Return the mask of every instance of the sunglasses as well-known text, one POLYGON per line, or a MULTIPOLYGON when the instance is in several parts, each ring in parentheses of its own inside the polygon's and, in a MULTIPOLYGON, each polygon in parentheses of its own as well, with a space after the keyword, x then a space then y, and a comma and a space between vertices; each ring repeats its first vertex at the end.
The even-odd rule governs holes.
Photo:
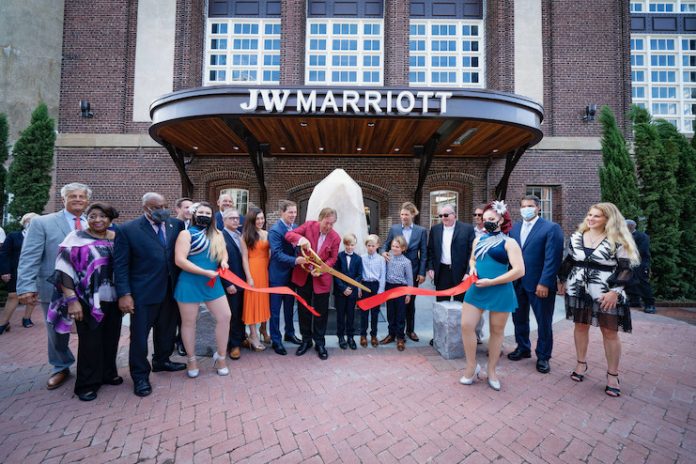
POLYGON ((482 214, 475 213, 471 215, 474 217, 481 217, 484 215, 482 214))
POLYGON ((447 217, 453 214, 454 213, 444 213, 442 214, 438 214, 438 217, 441 218, 447 217))

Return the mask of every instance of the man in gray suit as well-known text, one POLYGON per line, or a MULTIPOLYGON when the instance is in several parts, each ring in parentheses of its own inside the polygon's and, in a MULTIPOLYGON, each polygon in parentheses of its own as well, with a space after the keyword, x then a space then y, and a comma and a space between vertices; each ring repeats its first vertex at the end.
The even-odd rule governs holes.
MULTIPOLYGON (((64 186, 61 191, 64 208, 58 212, 37 217, 31 222, 22 247, 17 274, 17 293, 21 304, 41 303, 45 319, 54 288, 47 280, 55 272, 55 264, 59 245, 70 232, 76 229, 82 230, 87 227, 87 221, 83 214, 89 202, 92 192, 88 186, 80 183, 72 183, 64 186)), ((63 384, 70 374, 70 366, 76 361, 68 345, 70 334, 57 334, 51 324, 47 322, 48 354, 49 362, 53 367, 52 373, 47 383, 47 389, 52 390, 63 384)))

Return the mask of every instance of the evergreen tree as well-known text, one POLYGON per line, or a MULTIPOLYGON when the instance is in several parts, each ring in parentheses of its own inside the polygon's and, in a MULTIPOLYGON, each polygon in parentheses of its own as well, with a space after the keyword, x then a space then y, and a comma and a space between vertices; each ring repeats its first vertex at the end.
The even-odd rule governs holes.
POLYGON ((42 101, 32 114, 31 123, 22 133, 14 146, 12 163, 9 169, 9 175, 8 190, 14 195, 9 207, 9 211, 17 221, 26 212, 41 213, 49 198, 49 191, 52 183, 51 174, 54 146, 56 137, 54 129, 54 120, 49 117, 47 106, 42 101))
POLYGON ((641 206, 647 221, 646 231, 649 235, 651 241, 652 275, 653 287, 657 296, 665 298, 674 298, 680 296, 679 280, 681 276, 679 268, 679 244, 680 238, 679 221, 681 210, 677 188, 676 173, 679 158, 677 144, 669 138, 664 145, 658 133, 657 125, 652 123, 649 113, 645 109, 635 106, 632 110, 632 117, 634 125, 635 151, 640 182, 641 206))
POLYGON ((2 218, 6 199, 5 192, 6 177, 7 175, 4 164, 8 158, 9 151, 8 150, 8 142, 9 132, 7 118, 5 114, 0 114, 0 218, 2 218))
POLYGON ((599 118, 603 128, 603 133, 601 141, 603 160, 603 165, 599 171, 602 201, 614 203, 626 218, 637 220, 641 215, 635 166, 631 158, 624 138, 617 124, 614 114, 608 106, 602 106, 599 118))

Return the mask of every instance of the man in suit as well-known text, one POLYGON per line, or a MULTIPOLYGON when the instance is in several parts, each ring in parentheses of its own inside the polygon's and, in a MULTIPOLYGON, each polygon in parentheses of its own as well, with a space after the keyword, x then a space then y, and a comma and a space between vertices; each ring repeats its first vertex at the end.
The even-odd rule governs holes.
POLYGON ((625 221, 627 226, 632 235, 641 258, 641 263, 634 271, 634 277, 632 281, 625 289, 630 302, 639 302, 636 306, 640 306, 640 300, 642 300, 644 307, 644 312, 651 314, 656 313, 655 302, 652 289, 649 281, 651 256, 650 253, 650 238, 646 233, 636 230, 636 222, 630 219, 625 221))
MULTIPOLYGON (((55 286, 46 280, 54 274, 59 245, 70 232, 77 229, 81 230, 87 227, 87 221, 83 214, 93 193, 88 186, 78 183, 72 183, 64 186, 61 191, 64 208, 58 212, 34 218, 31 222, 23 244, 17 271, 17 294, 21 304, 35 304, 39 302, 46 317, 55 286)), ((53 368, 47 383, 47 389, 54 389, 63 384, 70 374, 70 366, 76 361, 69 347, 69 334, 57 334, 52 324, 47 323, 48 351, 49 362, 53 368)))
MULTIPOLYGON (((390 228, 384 249, 383 256, 388 262, 390 258, 388 251, 391 249, 391 242, 393 238, 400 235, 404 237, 408 244, 408 248, 404 254, 411 262, 416 286, 424 282, 426 273, 427 253, 427 234, 426 229, 413 223, 414 218, 418 215, 418 211, 414 204, 410 202, 406 202, 401 205, 400 215, 401 223, 394 225, 390 228)), ((418 342, 419 338, 415 331, 415 296, 411 296, 410 301, 407 305, 406 312, 406 335, 413 341, 418 342)))
POLYGON ((151 371, 177 371, 185 369, 185 364, 170 361, 174 343, 178 308, 173 298, 173 294, 179 270, 174 263, 174 251, 176 239, 184 226, 182 221, 171 217, 164 196, 154 192, 147 192, 142 198, 144 214, 139 218, 121 225, 116 236, 114 248, 114 268, 119 307, 122 312, 131 314, 129 364, 131 376, 134 382, 134 393, 139 396, 147 396, 153 391, 148 377, 151 371), (153 345, 152 370, 148 358, 148 335, 153 329, 153 345))
POLYGON ((523 221, 515 223, 509 235, 521 245, 526 274, 514 283, 518 301, 518 307, 513 316, 517 346, 515 350, 507 355, 509 359, 515 361, 531 357, 531 349, 529 319, 529 309, 531 304, 538 326, 538 337, 536 349, 537 360, 536 367, 537 371, 544 374, 550 372, 549 361, 552 355, 553 341, 552 326, 556 292, 556 277, 562 260, 563 248, 563 234, 559 225, 539 217, 540 199, 534 195, 527 195, 520 202, 520 211, 523 221))
MULTIPOLYGON (((225 193, 221 193, 217 201, 217 205, 219 209, 215 214, 216 225, 218 229, 222 231, 224 229, 223 212, 228 208, 234 208, 236 207, 235 203, 230 194, 225 193)), ((240 225, 244 224, 243 223, 243 218, 240 217, 240 225)))
MULTIPOLYGON (((295 256, 295 248, 284 238, 287 233, 295 228, 294 222, 297 215, 297 204, 288 200, 281 200, 279 204, 280 218, 268 232, 268 237, 271 254, 269 268, 269 283, 271 287, 289 285, 291 280, 291 273, 296 265, 305 263, 305 259, 301 256, 295 256)), ((284 341, 298 345, 302 342, 296 337, 293 318, 295 300, 292 295, 286 295, 270 294, 270 332, 273 350, 280 355, 286 355, 287 351, 282 342, 280 327, 280 313, 282 305, 284 317, 284 341)))
POLYGON ((319 269, 315 268, 309 273, 298 264, 293 271, 291 281, 297 288, 297 293, 319 312, 319 317, 315 317, 304 308, 298 312, 302 341, 295 355, 302 356, 311 347, 314 341, 319 358, 323 360, 329 359, 325 346, 325 336, 328 314, 328 305, 332 279, 332 275, 328 273, 329 268, 335 265, 337 258, 340 241, 339 234, 332 229, 337 219, 337 212, 331 208, 323 208, 319 214, 318 221, 308 221, 294 230, 288 231, 285 236, 286 240, 294 246, 313 249, 325 264, 319 269))
MULTIPOLYGON (((228 302, 231 312, 230 328, 228 342, 228 349, 229 357, 233 360, 238 360, 242 354, 240 348, 245 338, 245 328, 242 317, 244 290, 223 279, 222 284, 225 289, 228 302)), ((223 218, 225 227, 223 230, 223 236, 225 240, 228 257, 229 270, 243 281, 246 281, 246 276, 243 268, 242 261, 241 242, 242 238, 239 229, 240 215, 236 208, 227 208, 223 213, 223 218)))
POLYGON ((185 229, 188 229, 191 223, 192 215, 190 208, 194 202, 189 198, 183 197, 176 200, 175 205, 175 210, 176 218, 184 222, 185 229))

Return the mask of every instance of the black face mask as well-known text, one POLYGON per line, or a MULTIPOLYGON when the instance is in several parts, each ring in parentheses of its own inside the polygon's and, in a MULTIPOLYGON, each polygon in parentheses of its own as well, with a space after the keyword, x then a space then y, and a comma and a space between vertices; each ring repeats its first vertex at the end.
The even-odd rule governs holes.
POLYGON ((497 228, 498 230, 499 225, 497 222, 487 221, 483 223, 483 225, 485 229, 488 233, 492 233, 496 231, 497 228))
POLYGON ((211 224, 212 220, 212 218, 208 216, 196 216, 194 217, 195 221, 195 224, 200 226, 203 227, 207 227, 211 224))

